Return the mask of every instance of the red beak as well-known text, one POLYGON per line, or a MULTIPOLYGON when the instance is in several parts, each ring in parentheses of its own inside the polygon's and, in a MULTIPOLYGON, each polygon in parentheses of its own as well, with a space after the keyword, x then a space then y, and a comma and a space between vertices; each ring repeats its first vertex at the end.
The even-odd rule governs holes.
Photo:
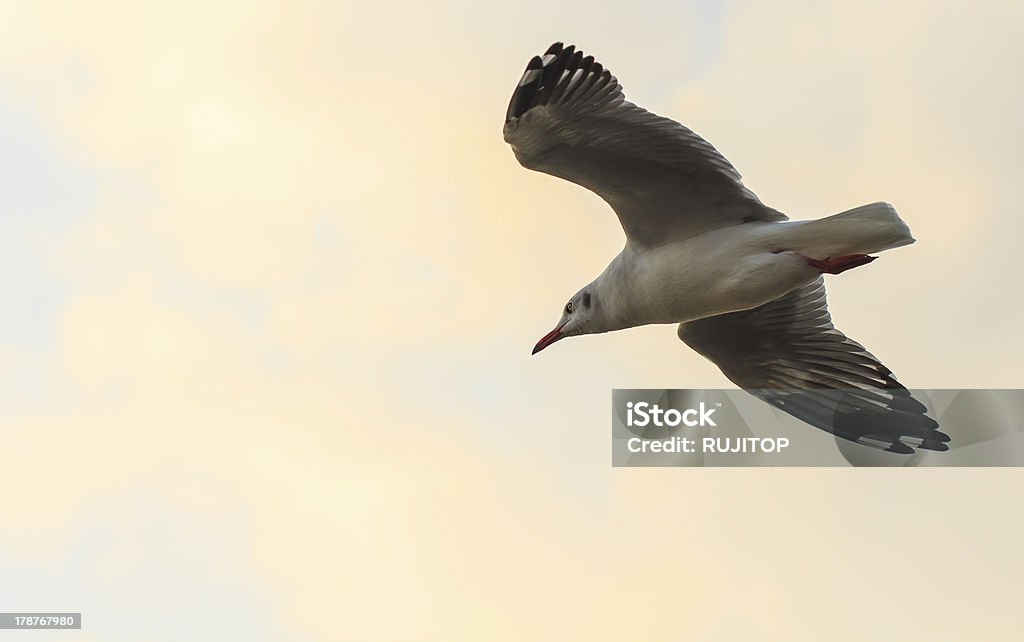
POLYGON ((559 340, 564 336, 561 331, 565 324, 562 324, 557 327, 540 339, 533 349, 531 354, 535 354, 559 340))

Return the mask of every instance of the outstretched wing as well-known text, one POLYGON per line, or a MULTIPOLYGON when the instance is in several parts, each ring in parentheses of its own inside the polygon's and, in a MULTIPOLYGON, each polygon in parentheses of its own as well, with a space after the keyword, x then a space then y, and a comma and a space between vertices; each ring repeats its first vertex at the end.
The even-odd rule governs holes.
POLYGON ((678 334, 685 343, 716 364, 731 381, 767 402, 812 425, 849 440, 894 452, 909 454, 916 448, 945 451, 950 437, 938 429, 938 424, 925 414, 926 408, 912 396, 876 358, 833 326, 828 312, 823 278, 819 277, 816 281, 757 308, 715 316, 680 324, 678 334))
POLYGON ((651 246, 690 237, 711 229, 756 220, 770 221, 785 220, 785 215, 765 206, 742 184, 740 174, 715 148, 682 124, 656 115, 626 101, 620 85, 614 76, 590 56, 557 42, 541 57, 532 58, 511 99, 502 133, 523 166, 580 184, 604 198, 615 211, 628 238, 634 243, 651 246))

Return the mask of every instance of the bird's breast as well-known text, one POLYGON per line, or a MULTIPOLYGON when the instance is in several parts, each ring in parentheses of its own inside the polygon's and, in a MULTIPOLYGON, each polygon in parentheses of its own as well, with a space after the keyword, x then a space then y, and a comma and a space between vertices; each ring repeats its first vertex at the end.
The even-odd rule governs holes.
POLYGON ((792 252, 776 252, 758 226, 745 225, 715 231, 687 240, 651 249, 627 248, 617 259, 621 264, 615 267, 613 294, 610 298, 614 317, 628 327, 650 324, 678 323, 720 314, 753 308, 768 302, 815 278, 818 272, 809 266, 804 258, 792 252))

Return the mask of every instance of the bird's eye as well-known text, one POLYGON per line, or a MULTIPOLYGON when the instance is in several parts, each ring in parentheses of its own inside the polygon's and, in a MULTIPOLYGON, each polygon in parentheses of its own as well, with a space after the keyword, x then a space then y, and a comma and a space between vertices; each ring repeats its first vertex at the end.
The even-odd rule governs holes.
POLYGON ((574 306, 573 301, 570 300, 566 305, 565 308, 565 312, 568 313, 572 313, 574 306))

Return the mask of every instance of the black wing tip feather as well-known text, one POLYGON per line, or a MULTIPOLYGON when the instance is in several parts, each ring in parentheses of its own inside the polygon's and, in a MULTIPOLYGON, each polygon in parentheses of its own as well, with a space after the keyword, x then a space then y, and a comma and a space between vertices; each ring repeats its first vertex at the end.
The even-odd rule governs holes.
POLYGON ((939 430, 939 423, 926 414, 927 408, 911 397, 909 390, 901 386, 897 390, 879 388, 767 390, 747 390, 752 394, 803 421, 841 438, 863 445, 898 454, 913 454, 916 449, 947 451, 952 437, 939 430), (908 399, 912 401, 912 406, 906 403, 908 399))
POLYGON ((534 56, 529 62, 512 96, 506 115, 505 123, 521 116, 534 107, 565 99, 571 94, 579 94, 592 87, 601 79, 612 79, 611 74, 591 56, 585 55, 573 45, 566 46, 561 42, 554 42, 542 56, 534 56), (578 71, 582 72, 580 79, 569 87, 574 74, 578 71))
POLYGON ((555 42, 546 50, 545 55, 558 55, 562 51, 563 47, 563 42, 555 42))

